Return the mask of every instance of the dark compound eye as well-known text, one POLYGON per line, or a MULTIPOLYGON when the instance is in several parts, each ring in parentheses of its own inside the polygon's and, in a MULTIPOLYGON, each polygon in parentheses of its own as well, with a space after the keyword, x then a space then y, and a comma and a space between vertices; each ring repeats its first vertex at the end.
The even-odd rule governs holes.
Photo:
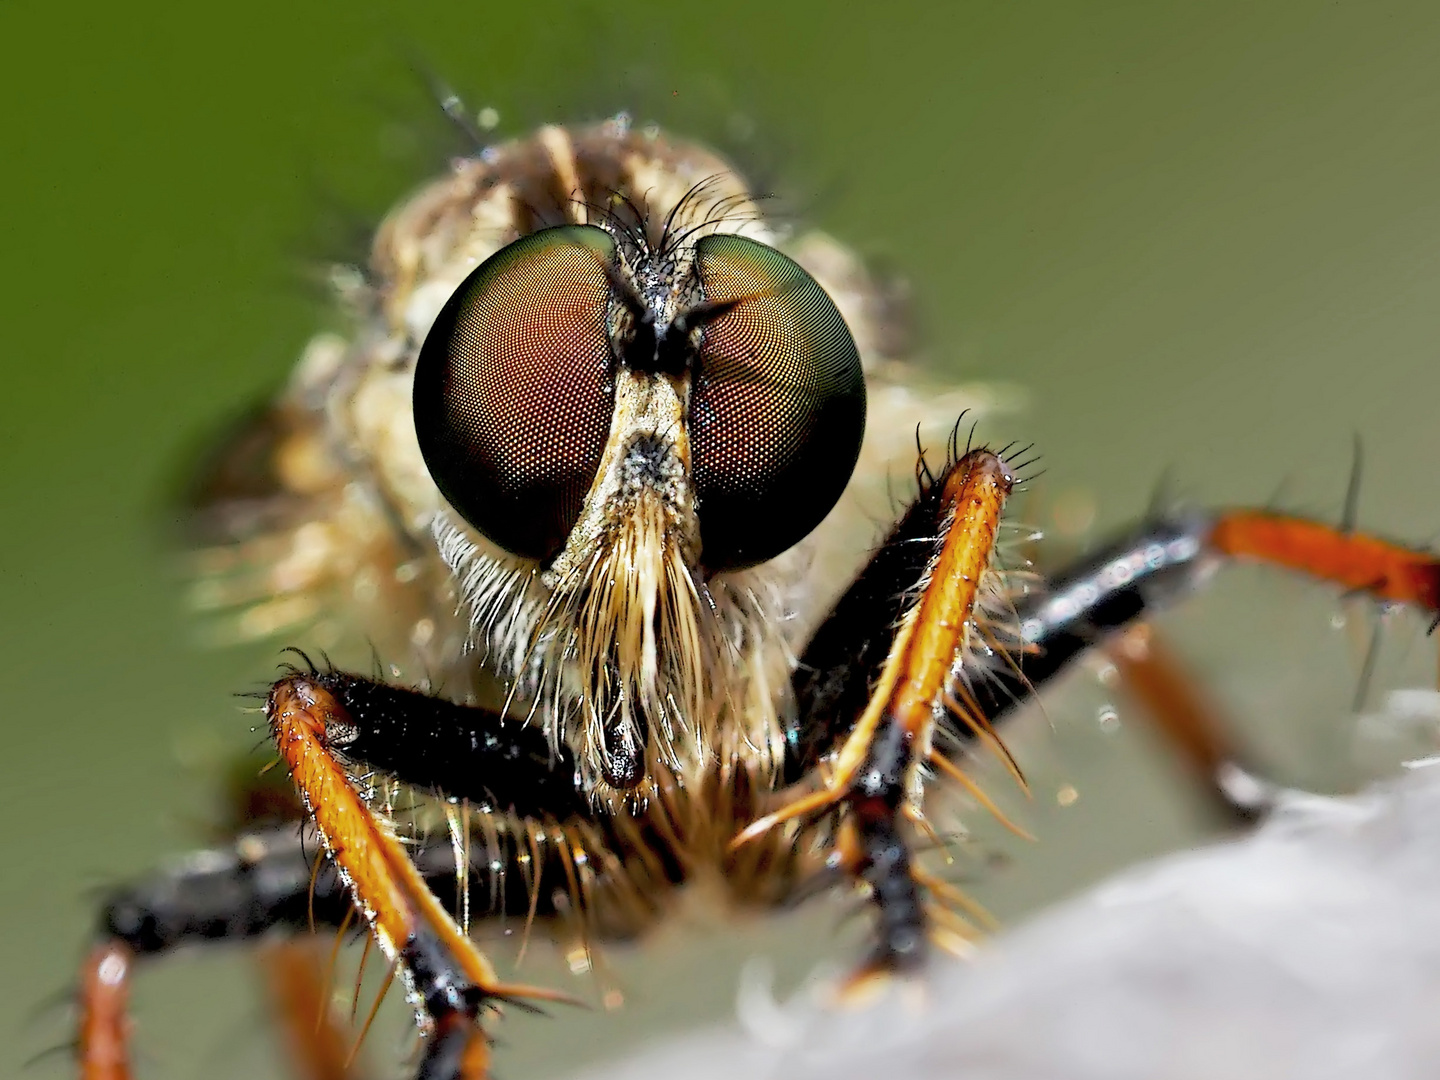
POLYGON ((614 241, 601 229, 588 226, 561 226, 528 235, 491 256, 462 283, 440 313, 421 350, 415 375, 414 418, 422 454, 435 482, 452 506, 481 533, 512 554, 544 560, 559 552, 577 519, 600 462, 611 423, 614 391, 607 320, 612 290, 606 266, 615 260, 614 241))
POLYGON ((824 290, 795 261, 760 243, 734 235, 710 235, 696 243, 696 262, 706 302, 730 305, 704 325, 690 407, 691 468, 699 502, 703 561, 710 570, 736 569, 758 563, 784 551, 812 531, 835 504, 853 472, 863 439, 866 403, 860 356, 841 314, 824 290))

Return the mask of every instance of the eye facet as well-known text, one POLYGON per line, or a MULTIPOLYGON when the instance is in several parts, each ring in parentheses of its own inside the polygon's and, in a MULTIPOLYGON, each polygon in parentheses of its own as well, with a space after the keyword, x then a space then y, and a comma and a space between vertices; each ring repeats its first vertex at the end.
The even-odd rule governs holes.
POLYGON ((824 290, 794 261, 766 245, 733 234, 714 234, 696 243, 696 264, 706 303, 724 305, 722 312, 704 322, 690 406, 692 472, 699 503, 703 562, 709 570, 737 569, 770 559, 805 537, 834 506, 854 470, 863 437, 866 406, 864 380, 858 350, 840 312, 824 290))
POLYGON ((475 529, 512 554, 543 560, 559 552, 578 518, 600 462, 611 423, 614 398, 612 350, 607 327, 612 289, 607 269, 617 258, 613 240, 604 230, 590 226, 560 226, 523 236, 488 259, 458 287, 438 316, 417 360, 413 404, 417 436, 429 471, 446 499, 475 529))

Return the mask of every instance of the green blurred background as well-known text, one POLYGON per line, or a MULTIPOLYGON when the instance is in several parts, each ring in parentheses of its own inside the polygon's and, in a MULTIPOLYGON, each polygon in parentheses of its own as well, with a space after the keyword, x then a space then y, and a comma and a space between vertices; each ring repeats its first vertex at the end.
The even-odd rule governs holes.
MULTIPOLYGON (((986 430, 1038 442, 1048 468, 1033 514, 1061 505, 1072 525, 1114 526, 1139 514, 1159 473, 1170 466, 1200 502, 1266 502, 1287 479, 1285 506, 1335 515, 1358 431, 1367 453, 1362 522, 1419 543, 1440 531, 1440 235, 1440 7, 1431 2, 752 4, 435 4, 62 5, 0 0, 0 252, 0 433, 0 724, 0 973, 0 1077, 68 1036, 61 993, 86 943, 97 891, 194 842, 217 811, 219 762, 257 739, 233 697, 271 671, 276 647, 212 653, 196 647, 164 543, 166 494, 207 432, 278 383, 324 315, 314 269, 354 246, 387 206, 456 151, 414 71, 418 61, 500 116, 503 135, 543 120, 592 118, 616 107, 722 143, 803 212, 911 284, 926 360, 940 376, 1021 386, 1030 404, 986 430)), ((1166 621, 1199 671, 1240 720, 1256 758, 1287 782, 1343 788, 1399 751, 1352 752, 1348 714, 1358 662, 1333 592, 1240 570, 1166 621)), ((1052 734, 1033 738, 1038 846, 1013 845, 972 876, 975 893, 1009 919, 1116 866, 1215 829, 1184 778, 1124 710, 1118 733, 1094 723, 1107 695, 1084 675, 1051 697, 1052 734), (1081 797, 1064 810, 1050 797, 1069 783, 1081 797)), ((767 954, 791 974, 848 954, 831 939, 838 909, 746 928, 688 926, 616 961, 633 1008, 506 1026, 503 1076, 552 1076, 646 1036, 728 1012, 741 959, 767 954)), ((225 954, 187 957, 142 976, 138 998, 144 1077, 267 1076, 275 1068, 247 961, 225 954)), ((1396 620, 1372 699, 1398 681, 1433 680, 1433 649, 1414 620, 1396 620)), ((402 1052, 403 1010, 395 1009, 377 1049, 402 1052)), ((65 1076, 64 1055, 41 1060, 24 1075, 65 1076)))

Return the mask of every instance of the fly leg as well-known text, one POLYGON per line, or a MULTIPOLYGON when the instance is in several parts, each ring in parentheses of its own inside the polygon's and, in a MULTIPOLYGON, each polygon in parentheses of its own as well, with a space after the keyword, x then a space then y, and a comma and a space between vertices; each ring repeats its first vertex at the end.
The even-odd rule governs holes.
POLYGON ((87 1080, 130 1080, 129 1021, 126 1009, 130 981, 137 964, 187 945, 223 941, 243 941, 278 932, 298 933, 316 925, 339 927, 351 904, 333 865, 313 865, 317 839, 312 829, 304 840, 299 823, 248 831, 228 847, 199 852, 141 882, 113 891, 101 911, 99 942, 82 967, 78 1050, 81 1075, 87 1080))
MULTIPOLYGON (((323 928, 337 933, 354 919, 351 899, 333 861, 317 855, 320 844, 314 827, 298 822, 249 831, 227 846, 193 853, 169 869, 112 892, 101 913, 100 942, 85 961, 81 976, 79 1054, 84 1080, 130 1080, 129 1021, 125 1006, 134 969, 183 948, 266 940, 263 961, 279 1010, 285 1012, 299 1074, 316 1079, 359 1076, 353 1057, 354 1041, 338 1017, 333 1024, 321 1014, 321 996, 307 991, 306 982, 316 983, 315 960, 304 938, 323 928), (307 1008, 295 1004, 301 998, 315 1003, 307 1008)), ((465 887, 474 894, 494 897, 478 914, 517 917, 557 915, 552 899, 565 884, 563 870, 551 859, 527 882, 519 857, 526 853, 514 837, 501 836, 502 847, 475 845, 465 887), (495 892, 497 861, 506 867, 503 886, 495 892)), ((459 907, 454 846, 446 839, 417 848, 411 856, 431 889, 449 909, 459 907)))
POLYGON ((131 1080, 130 1055, 130 1025, 128 1006, 133 954, 121 941, 108 941, 96 946, 87 957, 81 969, 79 996, 80 1019, 77 1048, 82 1080, 131 1080))
MULTIPOLYGON (((266 707, 280 747, 315 820, 248 831, 227 847, 198 853, 166 871, 112 893, 101 919, 101 942, 86 962, 81 981, 80 1064, 85 1080, 129 1080, 127 998, 134 963, 187 945, 346 926, 358 908, 403 976, 430 1029, 422 1075, 432 1079, 481 1077, 488 1046, 478 1020, 485 1007, 524 996, 558 999, 560 995, 505 986, 447 913, 472 892, 491 897, 480 913, 530 917, 556 915, 555 897, 570 893, 574 869, 535 844, 524 829, 564 820, 570 833, 594 837, 598 827, 575 792, 573 763, 564 754, 552 759, 543 733, 519 724, 500 726, 498 716, 341 673, 295 672, 275 684, 266 707), (455 844, 437 841, 407 851, 355 790, 330 743, 344 742, 353 762, 361 751, 416 785, 433 786, 467 775, 461 794, 519 825, 476 844, 464 873, 457 876, 455 844)), ((312 1040, 313 1058, 335 1060, 312 1040)))
POLYGON ((432 1036, 419 1074, 429 1080, 442 1080, 441 1067, 470 1066, 482 1056, 479 1051, 458 1056, 448 1052, 458 1030, 476 1027, 482 1011, 499 1003, 566 999, 554 991, 502 983, 490 961, 461 929, 430 888, 387 822, 370 809, 331 748, 331 740, 353 745, 357 721, 319 676, 296 672, 274 684, 266 708, 273 737, 310 814, 327 855, 337 868, 382 953, 401 970, 410 998, 419 1004, 422 1024, 432 1036))
POLYGON ((1250 774, 1230 736, 1230 726, 1149 621, 1162 610, 1197 591, 1214 573, 1220 558, 1208 543, 1213 521, 1206 515, 1192 514, 1146 523, 1045 579, 1015 604, 1020 640, 1015 664, 992 671, 969 687, 972 705, 996 724, 1091 649, 1102 648, 1118 672, 1122 684, 1144 707, 1154 723, 1204 785, 1222 811, 1240 821, 1251 821, 1263 807, 1252 787, 1236 784, 1233 777, 1250 774))
POLYGON ((350 1022, 332 1002, 333 959, 327 964, 326 951, 333 953, 339 940, 327 951, 319 937, 296 937, 263 943, 258 958, 265 980, 275 1024, 281 1033, 293 1073, 304 1080, 362 1080, 371 1075, 358 1055, 364 1031, 358 1036, 352 1032, 350 1022))
POLYGON ((1016 601, 1020 641, 1018 665, 994 670, 971 686, 972 699, 979 710, 995 724, 1091 648, 1104 648, 1127 690, 1140 701, 1168 741, 1221 805, 1239 820, 1251 820, 1266 808, 1269 796, 1229 734, 1231 728, 1150 621, 1157 615, 1200 589, 1226 561, 1251 561, 1290 570, 1387 603, 1409 606, 1433 621, 1440 606, 1440 557, 1383 538, 1304 518, 1244 509, 1209 513, 1193 512, 1147 522, 1049 577, 1030 595, 1016 601))
MULTIPOLYGON (((1301 518, 1247 510, 1176 515, 1146 523, 1013 600, 1013 618, 1019 629, 1011 641, 991 641, 1002 661, 977 676, 952 680, 935 704, 960 718, 971 734, 1004 751, 993 729, 1012 711, 1091 648, 1105 647, 1127 687, 1155 715, 1161 729, 1225 806, 1239 819, 1249 820, 1265 808, 1263 785, 1236 785, 1228 778, 1248 774, 1224 721, 1146 620, 1199 589, 1228 558, 1266 562, 1436 617, 1440 604, 1440 558, 1383 539, 1301 518)), ((813 637, 792 677, 796 713, 787 730, 788 803, 740 833, 739 844, 784 821, 844 809, 834 858, 868 883, 881 909, 881 941, 875 960, 883 966, 900 966, 924 921, 916 873, 901 835, 901 817, 914 814, 914 731, 928 730, 924 722, 907 724, 881 700, 930 684, 923 680, 891 681, 897 658, 910 650, 905 636, 937 586, 938 554, 951 544, 987 551, 983 534, 955 533, 966 522, 936 500, 954 480, 951 470, 938 483, 928 485, 813 637)), ((931 766, 966 785, 982 803, 994 809, 941 748, 929 746, 926 755, 931 766)), ((941 617, 934 642, 944 645, 949 620, 941 617)), ((964 641, 952 652, 963 677, 964 641)))
POLYGON ((922 474, 921 494, 818 633, 804 656, 797 694, 801 710, 790 741, 797 761, 814 754, 824 734, 841 729, 847 733, 817 771, 819 783, 787 793, 784 805, 747 826, 733 842, 740 845, 790 821, 834 813, 838 821, 832 864, 867 884, 878 913, 877 934, 868 969, 909 969, 921 963, 932 928, 925 880, 912 864, 909 825, 924 825, 921 769, 935 760, 934 728, 952 713, 1014 766, 986 718, 955 697, 957 672, 971 649, 991 650, 994 639, 990 616, 1009 601, 1002 574, 991 565, 1001 511, 1014 483, 1014 468, 993 452, 982 448, 951 459, 939 477, 922 474), (861 620, 870 629, 855 633, 861 620))

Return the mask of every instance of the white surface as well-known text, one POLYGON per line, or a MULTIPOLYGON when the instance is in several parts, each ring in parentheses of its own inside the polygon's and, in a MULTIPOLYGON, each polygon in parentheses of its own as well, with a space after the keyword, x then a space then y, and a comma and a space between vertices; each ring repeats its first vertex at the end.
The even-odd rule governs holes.
POLYGON ((971 963, 938 962, 923 985, 897 986, 869 1009, 832 1012, 801 1002, 769 1009, 753 994, 742 996, 746 1025, 694 1034, 584 1075, 590 1080, 746 1077, 822 1078, 963 1077, 967 1080, 1285 1080, 1390 1080, 1440 1076, 1440 765, 1420 764, 1402 777, 1351 799, 1290 796, 1261 828, 1242 839, 1167 858, 1128 872, 987 943, 971 963))

